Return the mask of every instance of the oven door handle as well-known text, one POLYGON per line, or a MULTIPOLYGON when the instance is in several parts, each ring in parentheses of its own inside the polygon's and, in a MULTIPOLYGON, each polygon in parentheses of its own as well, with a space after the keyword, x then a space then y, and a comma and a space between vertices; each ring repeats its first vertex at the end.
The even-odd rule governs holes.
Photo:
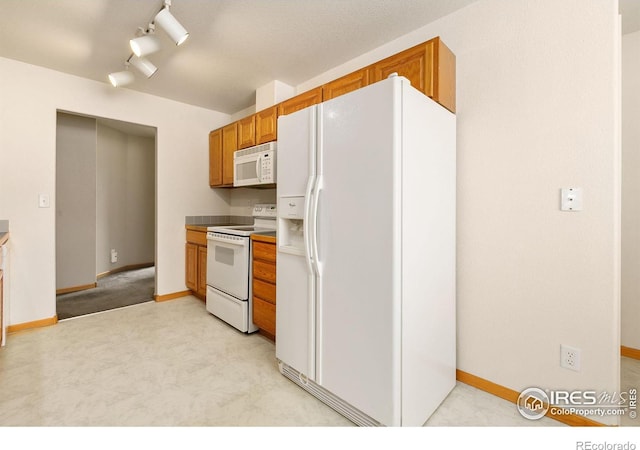
POLYGON ((230 245, 233 246, 237 246, 246 247, 247 245, 247 239, 232 239, 220 238, 213 236, 207 236, 207 240, 230 245))

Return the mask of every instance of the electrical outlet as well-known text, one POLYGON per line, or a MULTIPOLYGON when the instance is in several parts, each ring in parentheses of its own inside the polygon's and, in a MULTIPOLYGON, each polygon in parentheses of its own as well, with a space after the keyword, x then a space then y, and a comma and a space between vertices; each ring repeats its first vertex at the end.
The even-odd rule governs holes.
POLYGON ((118 254, 116 250, 115 249, 111 249, 111 263, 116 263, 118 258, 118 254))
POLYGON ((561 356, 560 365, 561 367, 576 371, 580 371, 581 363, 581 353, 580 349, 572 347, 567 345, 561 344, 560 354, 561 356))

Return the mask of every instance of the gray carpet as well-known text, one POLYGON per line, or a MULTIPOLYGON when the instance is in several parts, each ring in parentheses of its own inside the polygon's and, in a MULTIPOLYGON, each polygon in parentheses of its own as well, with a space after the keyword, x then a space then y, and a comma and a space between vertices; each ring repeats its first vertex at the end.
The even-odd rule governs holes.
POLYGON ((155 280, 155 267, 150 267, 120 272, 100 278, 97 282, 98 286, 92 289, 72 293, 57 295, 57 316, 59 320, 132 305, 153 300, 155 280))

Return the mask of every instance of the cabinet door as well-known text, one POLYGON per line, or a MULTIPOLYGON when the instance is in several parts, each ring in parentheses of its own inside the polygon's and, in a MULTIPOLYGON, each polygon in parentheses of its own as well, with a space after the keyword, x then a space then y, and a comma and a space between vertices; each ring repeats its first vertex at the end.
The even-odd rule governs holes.
POLYGON ((277 140, 277 129, 278 105, 272 107, 256 113, 256 143, 257 145, 277 140))
POLYGON ((186 243, 186 247, 185 270, 186 268, 185 281, 186 287, 195 292, 197 292, 198 273, 197 269, 198 261, 198 245, 190 243, 186 243))
POLYGON ((323 87, 323 101, 329 100, 352 91, 363 87, 369 84, 369 70, 365 69, 362 69, 325 84, 323 87))
POLYGON ((386 78, 394 72, 409 79, 413 87, 419 90, 451 111, 455 113, 455 55, 443 44, 439 38, 435 38, 373 64, 370 68, 370 76, 371 82, 376 82, 386 78))
POLYGON ((210 186, 219 186, 223 184, 222 173, 223 156, 222 149, 222 129, 218 129, 210 132, 209 137, 209 182, 210 186))
POLYGON ((406 77, 410 81, 412 86, 429 96, 433 95, 432 65, 433 53, 433 43, 430 41, 425 44, 421 44, 387 58, 372 65, 371 74, 372 81, 375 82, 385 79, 391 74, 395 72, 399 75, 406 77))
POLYGON ((237 121, 231 124, 226 126, 222 129, 223 138, 222 141, 223 150, 222 165, 222 177, 223 185, 229 186, 233 186, 233 155, 236 150, 238 150, 237 141, 237 121))
POLYGON ((322 102, 322 86, 303 93, 285 101, 280 104, 279 115, 285 115, 290 114, 297 111, 322 102))
POLYGON ((276 333, 276 308, 274 304, 265 301, 255 296, 253 298, 253 321, 256 326, 269 334, 274 338, 276 333))
POLYGON ((202 297, 206 297, 206 280, 207 258, 207 246, 198 246, 198 284, 197 291, 202 297))
POLYGON ((238 149, 248 148, 256 145, 256 140, 255 115, 251 115, 242 119, 237 122, 238 130, 238 149))

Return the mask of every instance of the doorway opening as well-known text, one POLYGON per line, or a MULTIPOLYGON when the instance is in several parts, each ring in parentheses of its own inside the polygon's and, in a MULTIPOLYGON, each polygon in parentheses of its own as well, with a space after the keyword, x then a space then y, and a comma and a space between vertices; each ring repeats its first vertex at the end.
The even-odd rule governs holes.
POLYGON ((57 115, 56 150, 56 307, 59 320, 75 317, 153 300, 155 290, 156 168, 156 129, 153 127, 59 111, 57 115))

